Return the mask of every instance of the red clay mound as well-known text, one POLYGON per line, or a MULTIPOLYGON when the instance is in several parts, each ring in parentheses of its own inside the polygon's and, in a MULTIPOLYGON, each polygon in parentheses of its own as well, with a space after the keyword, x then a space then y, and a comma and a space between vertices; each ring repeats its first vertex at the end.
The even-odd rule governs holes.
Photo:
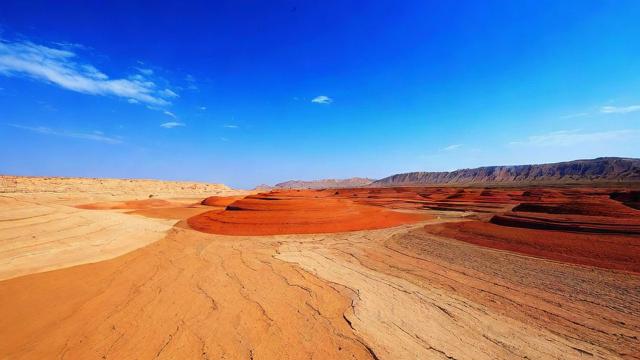
POLYGON ((398 188, 363 188, 328 190, 317 191, 316 196, 327 197, 348 198, 362 204, 381 206, 399 209, 418 209, 452 211, 472 211, 486 213, 502 212, 518 203, 517 198, 522 195, 523 190, 511 190, 480 188, 441 188, 419 187, 400 187, 398 188))
POLYGON ((640 272, 640 237, 629 235, 611 235, 579 233, 504 226, 478 221, 468 221, 470 222, 448 223, 425 226, 425 230, 430 233, 496 249, 506 250, 539 257, 576 264, 595 266, 604 268, 640 272))
POLYGON ((207 212, 188 219, 188 224, 194 229, 205 232, 228 235, 267 235, 290 234, 329 233, 384 228, 422 221, 431 218, 427 215, 397 212, 380 207, 358 204, 349 199, 331 198, 318 192, 308 191, 278 192, 248 196, 231 204, 224 210, 207 212))
POLYGON ((640 219, 636 218, 594 216, 574 215, 567 215, 561 216, 548 214, 526 213, 509 213, 502 215, 495 215, 491 218, 490 223, 517 228, 523 228, 547 230, 560 230, 574 232, 583 232, 609 234, 636 235, 640 235, 640 219))
POLYGON ((623 191, 621 192, 613 192, 610 196, 611 199, 622 202, 625 205, 634 209, 640 210, 640 191, 623 191))
POLYGON ((103 210, 126 209, 135 210, 166 207, 171 207, 179 205, 165 200, 157 199, 146 199, 144 200, 116 201, 104 202, 80 205, 76 206, 77 208, 93 210, 103 210))
POLYGON ((573 193, 565 194, 567 198, 544 198, 539 202, 530 202, 522 203, 514 207, 512 211, 494 216, 490 221, 495 224, 514 227, 548 230, 560 230, 576 232, 606 233, 628 235, 640 235, 640 212, 617 201, 611 200, 607 194, 582 192, 577 194, 573 193))
MULTIPOLYGON (((484 204, 494 201, 506 205, 515 203, 510 210, 495 213, 490 219, 489 223, 477 221, 472 222, 452 223, 425 227, 428 232, 479 245, 572 263, 640 272, 640 212, 620 203, 633 201, 633 192, 623 191, 617 196, 611 194, 611 190, 594 188, 530 188, 523 191, 500 189, 485 189, 479 192, 475 189, 459 190, 446 198, 437 200, 438 204, 455 200, 462 204, 484 204)), ((443 196, 447 192, 440 192, 438 196, 443 196)))
POLYGON ((245 197, 246 196, 212 196, 205 199, 201 202, 202 205, 218 207, 225 207, 232 203, 245 197))

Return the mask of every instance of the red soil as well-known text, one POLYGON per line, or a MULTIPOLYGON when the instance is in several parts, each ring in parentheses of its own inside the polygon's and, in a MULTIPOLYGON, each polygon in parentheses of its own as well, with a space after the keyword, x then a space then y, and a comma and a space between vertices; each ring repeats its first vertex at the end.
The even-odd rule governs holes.
POLYGON ((197 206, 166 207, 158 208, 141 209, 128 212, 126 214, 138 215, 151 218, 170 219, 183 220, 210 210, 203 206, 197 206))
POLYGON ((611 199, 622 202, 625 205, 632 208, 640 210, 640 191, 624 191, 620 192, 616 191, 611 194, 610 197, 611 199))
POLYGON ((570 214, 564 215, 551 214, 545 213, 541 214, 537 213, 514 213, 516 212, 502 215, 496 215, 491 218, 490 222, 494 224, 512 227, 547 230, 559 230, 575 232, 632 235, 640 235, 640 218, 627 218, 620 216, 616 217, 577 215, 570 214))
POLYGON ((245 197, 246 196, 212 196, 205 199, 201 202, 202 205, 218 207, 225 207, 230 204, 245 197))
POLYGON ((479 214, 476 218, 486 220, 425 226, 428 232, 483 246, 571 263, 640 272, 640 211, 631 206, 637 203, 638 192, 622 189, 557 187, 553 188, 505 188, 403 187, 399 188, 370 188, 334 189, 311 191, 276 191, 259 196, 261 200, 243 201, 232 204, 229 211, 211 216, 219 221, 218 228, 233 227, 238 223, 252 223, 266 233, 275 233, 267 229, 281 229, 278 233, 293 232, 303 233, 306 226, 323 232, 336 231, 329 226, 333 215, 337 218, 350 218, 345 201, 362 206, 367 210, 373 205, 379 208, 425 210, 464 211, 479 214), (292 221, 288 220, 286 209, 309 209, 292 221), (259 213, 258 220, 250 220, 259 213), (287 223, 278 225, 279 220, 287 223))
POLYGON ((479 221, 441 224, 424 227, 427 232, 483 246, 572 263, 640 272, 640 210, 636 209, 639 195, 638 190, 595 188, 505 188, 404 187, 400 188, 367 188, 312 190, 280 190, 244 197, 209 197, 201 204, 225 209, 205 211, 206 209, 154 199, 90 204, 78 207, 89 209, 138 209, 134 213, 147 216, 182 219, 186 218, 190 227, 204 232, 231 235, 263 235, 325 233, 385 228, 434 218, 430 210, 467 212, 479 221), (391 209, 405 209, 413 212, 398 212, 391 209))
POLYGON ((391 208, 410 209, 425 209, 451 211, 472 211, 490 213, 503 211, 518 203, 518 197, 522 195, 522 190, 499 190, 479 188, 457 188, 447 187, 443 188, 423 187, 400 187, 398 188, 364 188, 329 190, 318 191, 316 196, 324 196, 344 198, 348 198, 363 204, 383 206, 391 208))
POLYGON ((432 217, 425 214, 403 213, 379 207, 359 204, 349 199, 330 198, 321 192, 307 191, 279 191, 273 193, 248 196, 231 204, 224 210, 207 212, 188 219, 188 224, 194 229, 205 232, 228 235, 265 235, 288 234, 330 233, 383 228, 418 222, 432 217))
POLYGON ((449 223, 425 226, 426 231, 433 234, 487 247, 515 252, 570 263, 594 266, 605 268, 640 272, 640 237, 634 236, 592 234, 561 231, 543 230, 504 226, 478 221, 467 221, 469 222, 449 223))
POLYGON ((181 205, 164 200, 158 199, 147 199, 145 200, 115 201, 104 202, 88 204, 78 205, 77 208, 93 210, 103 210, 126 209, 135 210, 156 208, 165 207, 173 207, 181 205))
POLYGON ((612 199, 608 193, 580 191, 567 191, 551 197, 544 197, 534 202, 524 202, 514 207, 512 211, 496 215, 491 219, 492 223, 505 226, 547 230, 561 230, 574 232, 605 233, 628 235, 640 235, 640 211, 634 209, 612 199))

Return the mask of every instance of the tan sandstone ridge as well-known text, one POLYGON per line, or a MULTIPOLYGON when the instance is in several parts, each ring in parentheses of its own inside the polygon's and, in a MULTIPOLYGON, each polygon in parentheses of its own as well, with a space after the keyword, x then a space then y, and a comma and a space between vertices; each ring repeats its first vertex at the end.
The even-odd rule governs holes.
POLYGON ((226 185, 209 183, 137 179, 78 178, 57 177, 0 176, 0 193, 52 193, 70 196, 85 195, 89 197, 104 198, 118 198, 125 199, 155 197, 171 198, 182 197, 186 198, 229 193, 233 190, 226 185))
POLYGON ((627 189, 549 189, 361 188, 319 191, 279 191, 250 195, 227 190, 203 195, 198 199, 133 197, 39 192, 2 194, 0 244, 13 244, 8 251, 0 250, 0 263, 39 264, 47 252, 65 253, 72 244, 74 260, 57 261, 55 271, 28 268, 6 275, 0 286, 0 358, 17 359, 417 359, 640 359, 640 284, 638 235, 628 231, 640 222, 633 200, 636 193, 627 189), (594 251, 580 252, 582 247, 569 244, 561 256, 550 256, 547 239, 582 236, 586 231, 594 251), (521 219, 535 217, 537 224, 575 227, 554 229, 532 227, 521 219), (624 258, 617 251, 597 255, 609 244, 629 248, 624 258), (512 219, 508 226, 490 222, 495 215, 512 219), (113 243, 136 244, 116 252, 106 244, 113 243), (491 237, 498 225, 509 229, 498 239, 491 237), (358 220, 359 214, 371 216, 376 225, 358 220), (229 224, 240 226, 242 235, 233 235, 229 224), (100 259, 92 244, 110 256, 100 259), (536 233, 519 238, 519 228, 536 233), (73 232, 90 226, 98 227, 78 234, 73 232), (194 221, 204 232, 191 228, 194 221), (466 229, 465 224, 484 224, 466 229))

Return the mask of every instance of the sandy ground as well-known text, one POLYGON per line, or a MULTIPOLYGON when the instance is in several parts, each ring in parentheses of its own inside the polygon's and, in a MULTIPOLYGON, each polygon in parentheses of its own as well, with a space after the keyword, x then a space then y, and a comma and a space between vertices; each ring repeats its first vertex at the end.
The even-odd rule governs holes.
MULTIPOLYGON (((30 194, 30 200, 3 196, 1 235, 16 232, 10 227, 20 225, 49 237, 57 223, 79 218, 100 223, 102 216, 119 222, 103 233, 140 226, 168 226, 158 237, 141 244, 126 232, 116 237, 136 246, 101 261, 96 260, 73 266, 73 261, 59 261, 57 271, 23 270, 29 274, 0 281, 0 358, 19 359, 59 358, 63 359, 184 358, 221 359, 528 359, 640 358, 640 273, 580 265, 486 247, 425 231, 431 226, 473 221, 473 212, 426 210, 428 219, 390 228, 337 233, 253 236, 228 236, 191 230, 186 219, 213 209, 188 199, 166 199, 169 203, 105 210, 80 209, 71 205, 91 204, 95 208, 113 208, 114 199, 61 198, 56 206, 43 194, 30 194), (41 207, 50 222, 38 220, 34 226, 18 223, 41 207)), ((404 193, 397 198, 367 198, 391 207, 415 210, 418 197, 404 193)), ((18 244, 42 246, 25 232, 18 244)), ((62 239, 77 229, 70 224, 56 231, 62 239)), ((71 240, 51 240, 51 252, 71 240)), ((505 211, 513 207, 503 201, 490 208, 505 211)), ((484 209, 476 198, 470 207, 484 209)), ((92 231, 78 237, 92 239, 92 231)), ((91 255, 90 245, 82 251, 91 255)))
POLYGON ((0 177, 0 280, 28 274, 105 260, 121 255, 162 239, 179 220, 209 209, 205 207, 190 209, 187 205, 199 202, 207 194, 231 195, 241 193, 220 185, 167 182, 148 180, 136 180, 61 178, 0 177), (77 207, 83 204, 88 208, 118 209, 116 211, 88 211, 77 207), (168 200, 147 197, 150 192, 162 193, 168 200), (156 214, 160 216, 129 216, 128 212, 138 212, 144 215, 156 214), (180 208, 162 215, 162 209, 180 208), (125 201, 141 196, 143 200, 131 202, 125 201))
POLYGON ((124 199, 146 199, 151 197, 170 198, 186 198, 238 193, 225 185, 221 184, 136 179, 76 178, 50 177, 29 177, 0 175, 0 193, 7 193, 40 194, 44 193, 57 194, 67 197, 78 197, 93 198, 97 201, 124 199))
POLYGON ((354 328, 381 358, 397 359, 432 358, 479 359, 514 358, 580 358, 587 355, 599 358, 638 357, 638 336, 640 332, 639 276, 592 269, 588 271, 563 264, 482 248, 452 240, 430 236, 419 230, 395 229, 318 238, 313 241, 286 244, 281 247, 277 258, 295 263, 324 279, 351 288, 354 294, 353 311, 346 316, 354 328))
POLYGON ((101 261, 127 253, 163 238, 176 222, 175 220, 151 219, 131 216, 123 213, 86 211, 69 206, 57 204, 48 197, 36 197, 4 194, 0 196, 0 279, 5 279, 21 275, 67 267, 80 264, 101 261))

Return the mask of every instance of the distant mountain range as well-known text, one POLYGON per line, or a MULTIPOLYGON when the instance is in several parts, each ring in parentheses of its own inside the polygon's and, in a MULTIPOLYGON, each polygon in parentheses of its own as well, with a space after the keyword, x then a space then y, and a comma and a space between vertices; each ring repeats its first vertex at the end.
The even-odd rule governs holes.
POLYGON ((370 184, 375 180, 371 179, 354 177, 355 178, 343 179, 327 179, 307 181, 295 180, 288 181, 276 184, 273 188, 280 189, 316 189, 339 188, 349 188, 366 186, 370 184))
POLYGON ((640 182, 640 159, 630 158, 605 157, 601 158, 545 164, 506 166, 491 166, 468 169, 462 169, 449 172, 412 172, 393 175, 373 182, 369 186, 376 187, 418 185, 446 185, 499 184, 559 184, 605 182, 640 182))

